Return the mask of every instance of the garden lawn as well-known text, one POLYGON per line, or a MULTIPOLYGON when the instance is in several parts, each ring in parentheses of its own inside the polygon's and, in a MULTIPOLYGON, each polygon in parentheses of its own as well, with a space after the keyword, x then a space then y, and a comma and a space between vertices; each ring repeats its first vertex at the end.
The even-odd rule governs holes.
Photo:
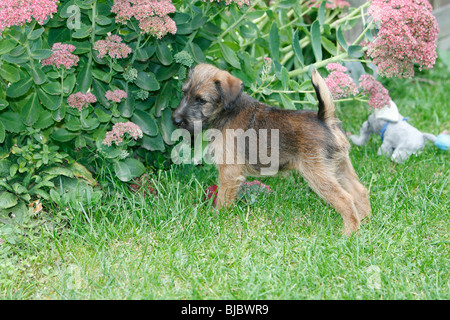
MULTIPOLYGON (((213 167, 173 166, 171 170, 153 175, 153 184, 159 196, 131 192, 124 184, 115 183, 113 195, 76 208, 45 207, 55 217, 54 229, 43 228, 37 233, 17 238, 14 245, 2 239, 0 246, 0 297, 8 299, 449 299, 450 258, 449 171, 450 151, 441 151, 428 142, 424 152, 401 165, 375 154, 382 141, 374 135, 365 147, 352 146, 350 155, 360 180, 368 188, 373 212, 371 220, 362 226, 357 235, 346 237, 341 234, 343 223, 340 215, 316 196, 300 175, 293 173, 284 178, 265 178, 260 180, 272 188, 273 193, 250 206, 240 203, 233 210, 217 212, 203 196, 205 188, 216 183, 217 174, 213 167)), ((418 73, 413 80, 392 80, 383 82, 403 115, 411 117, 409 122, 420 130, 436 134, 450 128, 447 69, 440 61, 435 70, 418 73)), ((339 105, 338 114, 346 131, 356 133, 369 114, 368 106, 356 102, 339 105)))

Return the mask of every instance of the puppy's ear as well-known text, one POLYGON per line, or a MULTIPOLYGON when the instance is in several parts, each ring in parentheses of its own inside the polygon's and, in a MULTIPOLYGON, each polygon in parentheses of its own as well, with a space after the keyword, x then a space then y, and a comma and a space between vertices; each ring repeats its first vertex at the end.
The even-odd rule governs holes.
POLYGON ((239 79, 233 76, 227 71, 219 71, 215 77, 214 81, 216 85, 218 91, 221 97, 223 108, 228 111, 232 110, 235 106, 237 101, 241 95, 243 90, 243 82, 239 79))

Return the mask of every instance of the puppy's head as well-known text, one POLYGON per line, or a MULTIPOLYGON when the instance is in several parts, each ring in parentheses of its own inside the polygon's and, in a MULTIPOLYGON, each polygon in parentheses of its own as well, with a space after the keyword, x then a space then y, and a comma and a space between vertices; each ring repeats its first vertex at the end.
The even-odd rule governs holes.
POLYGON ((233 76, 226 71, 221 70, 209 64, 200 64, 190 71, 189 76, 183 87, 183 97, 178 107, 174 110, 172 117, 174 124, 191 132, 194 130, 194 122, 201 122, 204 129, 222 112, 228 112, 234 109, 241 95, 243 88, 243 84, 241 80, 233 76))

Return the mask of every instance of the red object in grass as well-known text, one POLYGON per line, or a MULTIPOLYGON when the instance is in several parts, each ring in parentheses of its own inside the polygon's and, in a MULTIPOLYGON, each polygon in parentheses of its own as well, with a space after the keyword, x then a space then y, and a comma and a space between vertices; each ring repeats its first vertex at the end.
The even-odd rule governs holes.
POLYGON ((213 196, 213 205, 216 205, 217 193, 217 189, 218 189, 217 185, 212 185, 207 188, 205 192, 205 199, 211 199, 213 196))
POLYGON ((157 191, 154 189, 152 184, 148 182, 149 180, 149 176, 145 174, 133 180, 134 183, 133 183, 129 185, 130 189, 137 193, 142 192, 143 192, 146 197, 149 194, 151 194, 158 198, 157 191))

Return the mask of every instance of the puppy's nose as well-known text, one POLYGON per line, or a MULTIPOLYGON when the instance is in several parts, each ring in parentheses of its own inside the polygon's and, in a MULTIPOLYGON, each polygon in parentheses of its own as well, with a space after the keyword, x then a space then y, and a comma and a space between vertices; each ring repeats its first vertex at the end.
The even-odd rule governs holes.
POLYGON ((177 116, 173 116, 175 117, 172 117, 173 121, 174 124, 178 126, 183 122, 181 121, 183 121, 181 117, 177 116))

